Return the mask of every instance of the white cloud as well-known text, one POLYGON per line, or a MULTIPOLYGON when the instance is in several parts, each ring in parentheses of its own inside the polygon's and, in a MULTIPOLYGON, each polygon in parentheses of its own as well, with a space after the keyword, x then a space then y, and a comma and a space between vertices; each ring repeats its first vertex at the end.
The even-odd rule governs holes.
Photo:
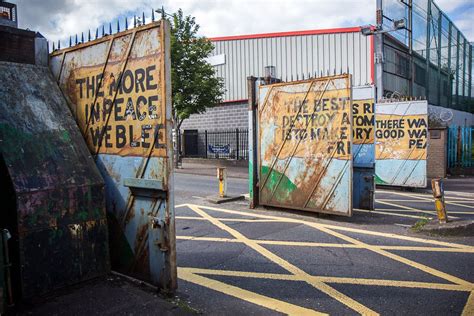
MULTIPOLYGON (((195 16, 198 23, 201 27, 200 34, 208 37, 271 32, 353 26, 375 23, 375 6, 376 0, 274 0, 270 1, 260 0, 230 0, 226 1, 210 0, 142 0, 131 1, 127 0, 61 0, 9 0, 18 4, 20 26, 39 31, 51 40, 65 39, 77 33, 86 32, 89 28, 93 34, 96 28, 119 17, 123 23, 125 15, 129 17, 145 11, 148 20, 151 13, 151 8, 158 8, 163 5, 169 13, 175 12, 178 8, 182 8, 185 14, 195 16)), ((439 0, 440 8, 449 13, 473 0, 439 0)), ((472 22, 468 23, 470 17, 466 14, 459 16, 459 26, 472 40, 472 22)))

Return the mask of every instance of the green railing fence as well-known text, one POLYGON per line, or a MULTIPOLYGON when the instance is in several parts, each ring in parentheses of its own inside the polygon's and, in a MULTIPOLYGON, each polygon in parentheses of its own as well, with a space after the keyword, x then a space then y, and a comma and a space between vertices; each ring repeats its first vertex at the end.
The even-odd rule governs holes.
POLYGON ((459 167, 463 168, 470 167, 474 167, 474 149, 473 145, 474 131, 474 126, 458 126, 454 125, 449 127, 448 134, 448 144, 447 142, 448 150, 447 149, 448 157, 448 168, 452 168, 459 167))

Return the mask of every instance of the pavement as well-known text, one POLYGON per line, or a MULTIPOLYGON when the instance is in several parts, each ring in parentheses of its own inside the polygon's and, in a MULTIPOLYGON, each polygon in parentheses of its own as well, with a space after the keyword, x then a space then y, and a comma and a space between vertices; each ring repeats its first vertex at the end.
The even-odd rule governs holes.
POLYGON ((196 311, 187 306, 187 303, 182 301, 177 297, 165 298, 159 295, 155 289, 146 285, 142 282, 134 281, 119 275, 114 274, 110 274, 105 278, 100 278, 58 291, 60 294, 54 293, 49 297, 37 298, 34 303, 25 304, 17 307, 16 315, 43 315, 47 316, 62 315, 195 315, 196 311))
MULTIPOLYGON (((414 231, 412 227, 436 217, 431 194, 384 189, 376 191, 375 211, 355 210, 350 218, 269 208, 249 209, 246 200, 216 206, 204 201, 210 189, 217 193, 217 179, 212 175, 201 175, 177 172, 175 176, 176 184, 176 226, 178 259, 179 295, 193 308, 206 315, 246 314, 255 315, 292 314, 350 314, 474 315, 474 236, 431 236, 414 231)), ((455 220, 474 220, 474 197, 469 186, 473 179, 456 191, 452 187, 446 195, 448 215, 455 220)), ((235 194, 248 192, 246 179, 228 177, 228 189, 235 194)))

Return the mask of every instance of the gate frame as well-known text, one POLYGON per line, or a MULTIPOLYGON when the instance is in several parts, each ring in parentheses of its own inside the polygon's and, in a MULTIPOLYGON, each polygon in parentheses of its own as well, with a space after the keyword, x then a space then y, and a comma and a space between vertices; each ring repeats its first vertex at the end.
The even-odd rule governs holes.
MULTIPOLYGON (((154 242, 163 236, 166 241, 166 251, 157 250, 157 256, 153 256, 151 251, 149 255, 150 273, 150 280, 162 290, 172 292, 177 288, 176 240, 175 225, 174 194, 174 152, 172 139, 173 127, 171 96, 171 67, 170 44, 170 23, 165 19, 157 21, 131 28, 118 33, 109 35, 50 53, 49 58, 60 57, 60 61, 56 81, 61 89, 61 76, 65 61, 65 54, 106 42, 110 42, 102 71, 106 69, 111 48, 115 39, 131 35, 129 50, 133 49, 134 34, 155 28, 159 28, 160 51, 162 55, 160 64, 156 66, 162 67, 161 78, 162 84, 156 88, 165 90, 160 93, 165 114, 164 118, 166 141, 166 157, 160 157, 166 159, 166 170, 163 176, 164 181, 161 185, 161 191, 165 192, 165 205, 163 217, 167 228, 164 235, 155 234, 162 223, 159 219, 159 213, 156 217, 148 216, 148 239, 147 248, 159 246, 154 242), (165 265, 160 267, 159 257, 164 254, 165 258, 165 265)), ((100 146, 95 148, 96 152, 92 153, 97 163, 100 146)), ((123 59, 125 69, 130 57, 127 52, 123 59)), ((66 96, 71 112, 76 105, 66 96)), ((140 179, 148 180, 143 178, 148 162, 146 160, 140 179)), ((135 197, 129 186, 129 200, 135 197)), ((125 177, 121 183, 114 182, 118 185, 124 185, 125 177)), ((143 160, 151 158, 143 156, 143 160)), ((154 189, 150 187, 146 190, 154 189)), ((76 115, 72 113, 75 119, 76 115)))
MULTIPOLYGON (((253 155, 248 158, 250 159, 254 154, 258 162, 258 169, 256 170, 257 178, 256 180, 249 180, 249 186, 256 187, 258 194, 250 195, 250 202, 254 209, 258 205, 302 211, 314 213, 337 215, 348 217, 351 217, 353 212, 353 134, 352 129, 353 131, 352 90, 352 74, 340 74, 340 75, 320 77, 297 81, 276 83, 270 85, 273 87, 299 84, 316 80, 347 78, 350 104, 349 105, 350 110, 349 113, 350 126, 349 139, 351 146, 351 151, 350 158, 346 161, 350 163, 349 172, 350 184, 348 192, 350 196, 349 201, 349 209, 348 213, 344 213, 332 211, 326 211, 282 205, 278 205, 273 203, 261 203, 260 193, 262 183, 261 172, 262 163, 261 158, 261 145, 260 110, 259 97, 260 85, 257 93, 253 94, 251 89, 252 95, 249 95, 249 125, 255 123, 256 129, 256 134, 249 132, 249 139, 255 134, 255 138, 257 139, 255 149, 253 155), (250 112, 252 112, 252 119, 254 114, 254 110, 256 115, 255 122, 251 122, 250 112), (255 100, 251 100, 254 94, 255 100), (251 103, 255 101, 255 107, 251 103)), ((250 89, 250 82, 254 80, 254 77, 248 77, 248 83, 250 89)), ((252 169, 251 173, 256 173, 252 169)), ((271 87, 268 92, 269 94, 271 91, 271 87)))

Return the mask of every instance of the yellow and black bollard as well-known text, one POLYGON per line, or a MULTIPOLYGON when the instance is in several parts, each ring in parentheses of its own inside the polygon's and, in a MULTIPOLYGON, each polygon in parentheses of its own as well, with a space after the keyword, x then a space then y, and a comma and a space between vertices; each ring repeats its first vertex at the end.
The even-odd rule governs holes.
POLYGON ((227 175, 226 168, 220 167, 218 167, 217 170, 217 177, 219 181, 219 196, 222 197, 222 198, 227 196, 226 192, 227 188, 227 175))
POLYGON ((448 220, 445 205, 444 194, 444 190, 443 183, 441 178, 436 178, 438 179, 432 179, 432 182, 431 180, 433 194, 435 201, 435 209, 436 209, 439 222, 441 224, 447 223, 448 220))

